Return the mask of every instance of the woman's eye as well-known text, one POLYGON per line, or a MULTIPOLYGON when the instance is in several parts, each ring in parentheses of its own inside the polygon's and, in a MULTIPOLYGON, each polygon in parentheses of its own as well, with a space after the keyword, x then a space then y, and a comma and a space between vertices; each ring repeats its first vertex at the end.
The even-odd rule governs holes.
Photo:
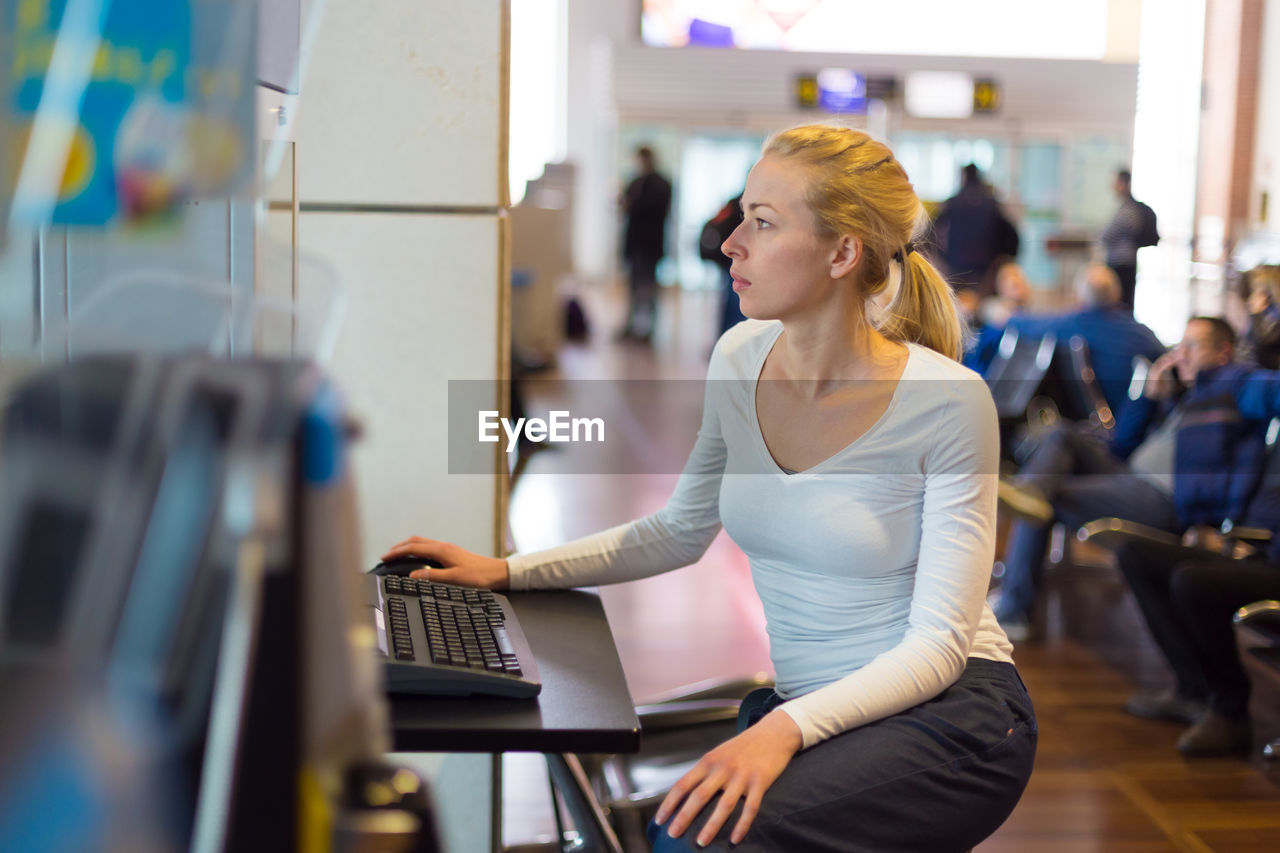
POLYGON ((769 227, 771 227, 771 223, 765 220, 758 218, 757 217, 754 221, 757 230, 763 229, 769 227))

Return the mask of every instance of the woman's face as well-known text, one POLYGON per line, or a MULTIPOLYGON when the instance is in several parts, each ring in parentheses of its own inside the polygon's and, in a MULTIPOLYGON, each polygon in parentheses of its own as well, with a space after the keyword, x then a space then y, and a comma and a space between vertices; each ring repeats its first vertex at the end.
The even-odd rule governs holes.
POLYGON ((722 246, 722 251, 732 259, 731 274, 742 312, 752 319, 780 319, 826 308, 840 282, 833 277, 833 261, 838 253, 839 239, 819 234, 816 218, 805 201, 805 175, 800 168, 781 158, 765 156, 750 171, 742 199, 744 219, 722 246))

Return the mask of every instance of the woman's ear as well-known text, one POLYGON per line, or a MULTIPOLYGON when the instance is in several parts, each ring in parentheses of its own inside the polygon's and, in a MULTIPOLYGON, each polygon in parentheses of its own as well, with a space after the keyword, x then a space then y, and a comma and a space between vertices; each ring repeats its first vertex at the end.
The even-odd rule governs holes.
POLYGON ((860 238, 851 234, 846 234, 838 236, 832 259, 831 266, 831 276, 835 279, 843 278, 855 269, 861 260, 863 253, 863 245, 860 238))

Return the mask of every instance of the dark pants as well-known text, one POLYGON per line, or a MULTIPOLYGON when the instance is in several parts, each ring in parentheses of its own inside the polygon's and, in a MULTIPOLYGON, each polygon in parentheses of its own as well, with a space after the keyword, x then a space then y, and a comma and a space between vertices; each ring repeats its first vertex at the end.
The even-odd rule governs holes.
POLYGON ((1239 656, 1231 618, 1237 608, 1258 600, 1280 598, 1280 568, 1261 559, 1235 560, 1209 553, 1147 541, 1133 541, 1117 550, 1117 561, 1136 598, 1153 637, 1175 674, 1177 692, 1184 697, 1206 702, 1212 710, 1233 717, 1247 713, 1251 684, 1239 656))
MULTIPOLYGON (((1031 703, 1013 665, 971 658, 958 682, 933 699, 900 713, 841 734, 797 754, 765 794, 758 813, 743 842, 732 849, 744 851, 804 851, 808 853, 954 853, 972 848, 999 828, 1016 805, 1030 777, 1038 732, 1031 703)), ((698 849, 695 838, 718 801, 714 798, 679 839, 668 837, 664 826, 651 824, 648 831, 656 853, 687 853, 701 849, 723 851, 730 849, 728 838, 741 811, 741 803, 709 846, 698 849)))
POLYGON ((1122 294, 1122 302, 1132 314, 1136 290, 1136 265, 1110 264, 1111 268, 1119 280, 1122 294))
POLYGON ((646 338, 652 334, 655 323, 658 286, 656 276, 656 272, 661 256, 642 253, 635 253, 629 257, 629 292, 630 300, 626 328, 631 334, 646 338))
MULTIPOLYGON (((1074 528, 1101 517, 1119 517, 1173 533, 1182 530, 1171 495, 1131 472, 1126 463, 1111 454, 1104 443, 1079 425, 1062 423, 1043 436, 1018 474, 1018 483, 1035 486, 1053 505, 1056 520, 1074 528)), ((1026 622, 1038 596, 1052 523, 1045 524, 1019 519, 1011 524, 1004 557, 1004 572, 996 615, 1003 622, 1026 622)))

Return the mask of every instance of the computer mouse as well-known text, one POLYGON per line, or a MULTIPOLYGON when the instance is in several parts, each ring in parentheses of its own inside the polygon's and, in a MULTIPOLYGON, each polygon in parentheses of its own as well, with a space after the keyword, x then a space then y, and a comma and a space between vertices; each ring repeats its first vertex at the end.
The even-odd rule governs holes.
POLYGON ((425 568, 442 568, 442 564, 428 557, 398 557, 378 564, 368 572, 377 575, 388 575, 407 576, 413 571, 425 568))

